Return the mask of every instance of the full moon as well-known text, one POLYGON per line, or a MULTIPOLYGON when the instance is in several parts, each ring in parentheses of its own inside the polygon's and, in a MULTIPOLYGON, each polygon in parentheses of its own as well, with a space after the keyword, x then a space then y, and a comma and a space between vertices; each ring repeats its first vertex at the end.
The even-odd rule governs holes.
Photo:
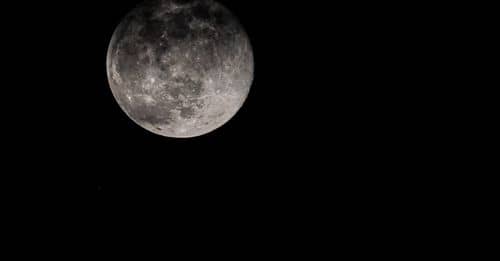
POLYGON ((116 28, 110 43, 107 56, 107 71, 110 87, 116 101, 129 118, 148 131, 167 137, 182 138, 196 137, 213 131, 228 122, 240 109, 247 97, 253 80, 254 68, 253 51, 247 34, 237 19, 227 8, 212 0, 153 0, 142 3, 129 13, 116 28))

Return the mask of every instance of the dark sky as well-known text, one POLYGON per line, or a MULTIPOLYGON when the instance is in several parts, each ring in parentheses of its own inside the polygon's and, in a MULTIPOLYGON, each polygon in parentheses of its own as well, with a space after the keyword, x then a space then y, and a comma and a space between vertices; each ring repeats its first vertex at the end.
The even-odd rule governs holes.
POLYGON ((102 1, 33 2, 28 10, 17 3, 10 7, 16 26, 3 29, 10 35, 6 51, 12 70, 5 74, 15 85, 3 98, 8 108, 4 111, 8 120, 6 139, 17 142, 10 151, 15 157, 31 160, 15 166, 21 169, 36 166, 41 171, 49 171, 54 177, 36 176, 28 180, 54 184, 71 191, 82 191, 100 202, 142 197, 208 200, 216 198, 234 203, 249 202, 253 204, 291 204, 300 198, 309 197, 313 202, 338 189, 368 185, 376 179, 366 171, 395 159, 402 144, 395 142, 407 129, 417 127, 401 120, 409 116, 393 108, 412 101, 408 93, 397 88, 406 72, 399 64, 406 54, 398 49, 410 40, 404 33, 409 27, 401 28, 393 21, 405 16, 406 9, 388 18, 385 6, 358 3, 349 5, 332 4, 325 1, 221 1, 238 17, 250 36, 255 55, 255 78, 248 100, 236 117, 217 131, 201 137, 177 140, 158 136, 144 130, 130 121, 115 102, 108 86, 105 63, 107 47, 113 32, 123 16, 136 5, 138 1, 110 0, 102 1))
MULTIPOLYGON (((241 255, 273 256, 258 251, 274 251, 275 260, 287 254, 301 260, 320 260, 320 249, 336 257, 338 249, 346 251, 350 257, 360 254, 373 256, 401 251, 405 254, 426 253, 425 249, 445 249, 443 243, 464 238, 463 224, 477 224, 461 218, 476 211, 487 196, 476 200, 474 187, 482 189, 484 183, 468 185, 473 177, 490 171, 478 171, 484 164, 474 164, 467 170, 468 154, 464 154, 464 138, 477 136, 457 132, 476 126, 463 121, 463 116, 478 117, 467 109, 457 112, 460 105, 472 107, 468 99, 455 96, 461 90, 467 95, 480 84, 463 83, 462 52, 468 48, 457 46, 468 38, 462 33, 470 22, 455 26, 456 20, 442 14, 466 17, 467 11, 453 12, 454 2, 440 8, 435 4, 368 1, 221 0, 238 17, 250 36, 255 55, 255 79, 247 102, 233 119, 214 133, 191 139, 171 139, 149 133, 129 120, 116 103, 109 88, 106 73, 106 50, 119 20, 139 2, 126 0, 34 1, 3 1, 0 15, 2 54, 0 165, 0 200, 7 249, 16 249, 15 256, 26 254, 56 254, 90 255, 94 258, 116 259, 117 254, 129 255, 142 241, 149 251, 140 251, 140 260, 157 249, 170 256, 170 239, 191 249, 183 253, 206 252, 186 243, 195 238, 206 245, 219 236, 231 241, 211 250, 225 253, 235 249, 241 255), (454 28, 459 37, 445 41, 454 28), (182 230, 180 238, 171 236, 173 230, 182 230), (455 116, 459 124, 446 128, 455 116), (463 204, 475 205, 470 212, 463 204), (27 244, 40 246, 41 252, 27 244), (57 235, 55 227, 65 230, 57 235), (19 250, 8 244, 19 244, 19 250), (63 241, 70 247, 51 240, 63 241)), ((470 150, 472 154, 487 153, 486 160, 496 155, 485 150, 470 150)))
POLYGON ((109 38, 119 20, 135 3, 114 3, 110 0, 102 10, 95 10, 93 26, 85 29, 85 35, 76 36, 84 42, 94 46, 85 51, 86 46, 79 44, 83 49, 82 57, 92 73, 90 86, 87 98, 77 98, 82 104, 77 112, 88 117, 89 126, 83 127, 92 134, 85 138, 88 142, 85 146, 95 143, 97 153, 91 156, 98 167, 108 169, 97 175, 97 181, 100 186, 102 195, 157 193, 168 193, 172 190, 185 190, 187 195, 196 195, 192 190, 210 194, 228 190, 225 194, 237 193, 250 198, 258 196, 252 190, 257 189, 264 193, 276 193, 268 190, 277 186, 282 187, 284 183, 295 183, 300 175, 314 173, 316 167, 308 158, 317 153, 321 157, 324 152, 313 152, 304 146, 323 134, 333 118, 319 116, 327 105, 321 102, 319 96, 327 96, 328 83, 318 84, 320 78, 333 69, 334 64, 325 69, 330 50, 318 51, 329 37, 319 29, 324 21, 313 21, 314 15, 309 13, 315 9, 300 11, 301 7, 290 4, 267 3, 260 5, 246 1, 224 1, 225 5, 235 13, 250 35, 254 49, 256 70, 254 84, 247 102, 235 118, 220 129, 205 136, 186 140, 169 139, 151 134, 136 126, 122 113, 110 94, 106 81, 103 60, 109 38), (301 174, 293 173, 290 164, 297 164, 304 168, 301 174), (93 101, 85 106, 86 100, 93 101), (95 43, 89 39, 99 39, 95 43))

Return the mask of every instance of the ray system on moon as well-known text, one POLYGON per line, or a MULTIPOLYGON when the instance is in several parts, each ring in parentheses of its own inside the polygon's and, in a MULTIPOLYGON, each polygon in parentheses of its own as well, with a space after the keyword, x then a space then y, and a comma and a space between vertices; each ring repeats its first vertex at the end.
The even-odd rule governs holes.
POLYGON ((154 0, 144 2, 127 15, 115 30, 108 50, 107 63, 108 78, 113 95, 124 112, 137 124, 154 133, 169 137, 183 138, 199 136, 210 132, 222 126, 234 116, 241 107, 248 95, 253 78, 254 66, 252 49, 247 34, 236 18, 223 5, 211 0, 178 1, 170 0, 154 0))

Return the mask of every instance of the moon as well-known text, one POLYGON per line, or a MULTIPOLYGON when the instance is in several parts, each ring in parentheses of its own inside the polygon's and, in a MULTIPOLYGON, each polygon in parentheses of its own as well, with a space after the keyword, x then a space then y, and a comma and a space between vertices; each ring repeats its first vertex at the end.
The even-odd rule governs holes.
POLYGON ((187 138, 199 136, 212 132, 230 120, 243 105, 249 93, 254 73, 253 51, 247 34, 237 18, 225 7, 213 0, 151 0, 141 4, 125 16, 114 32, 107 52, 107 72, 109 84, 115 100, 131 120, 150 132, 167 137, 180 138, 187 138))

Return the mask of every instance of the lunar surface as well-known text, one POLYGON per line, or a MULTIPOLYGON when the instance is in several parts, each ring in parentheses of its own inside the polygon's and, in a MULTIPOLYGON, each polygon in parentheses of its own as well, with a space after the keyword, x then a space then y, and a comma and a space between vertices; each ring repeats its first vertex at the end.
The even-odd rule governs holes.
POLYGON ((230 11, 220 4, 211 0, 153 0, 144 2, 128 14, 115 30, 108 50, 107 61, 108 78, 113 95, 124 112, 137 124, 154 133, 168 137, 185 138, 199 136, 210 132, 222 126, 233 117, 242 106, 248 95, 253 78, 254 66, 252 49, 246 32, 230 11))

